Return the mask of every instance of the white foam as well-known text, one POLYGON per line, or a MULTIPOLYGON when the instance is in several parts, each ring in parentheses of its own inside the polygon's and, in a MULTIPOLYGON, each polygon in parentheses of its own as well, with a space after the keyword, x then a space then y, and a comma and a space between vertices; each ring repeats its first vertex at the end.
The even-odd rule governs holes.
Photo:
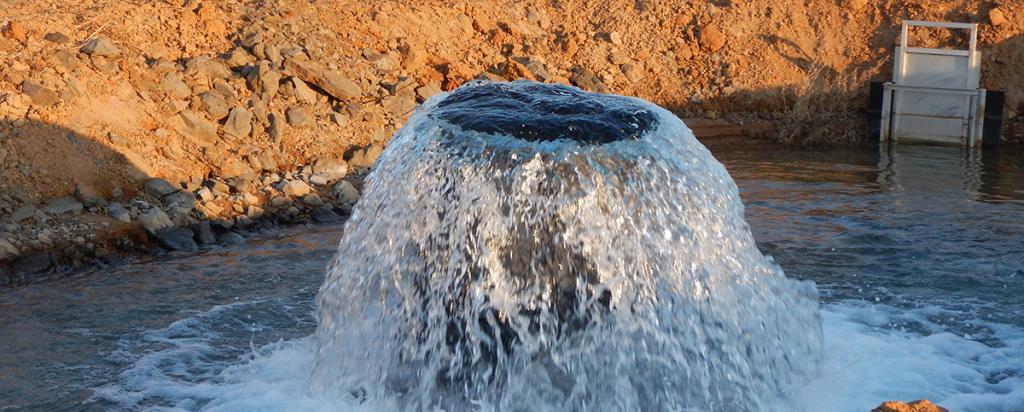
POLYGON ((904 319, 922 319, 936 307, 905 311, 882 305, 829 305, 823 312, 825 339, 825 360, 820 376, 795 395, 795 408, 800 410, 869 411, 886 399, 908 401, 925 398, 953 411, 1008 411, 1024 409, 1024 334, 1020 329, 998 324, 988 325, 1004 346, 993 347, 946 332, 923 335, 888 328, 904 319), (989 383, 987 377, 1002 377, 998 382, 989 383))
MULTIPOLYGON (((791 410, 867 412, 885 400, 912 400, 926 398, 953 411, 1007 411, 1024 410, 1024 329, 1002 324, 984 324, 1000 344, 989 346, 951 333, 938 331, 917 334, 890 327, 908 321, 921 322, 945 311, 935 306, 906 311, 883 305, 848 302, 824 306, 825 360, 819 377, 793 395, 791 410)), ((395 405, 361 404, 351 399, 317 396, 307 390, 315 347, 310 337, 270 344, 256 350, 208 379, 186 375, 188 371, 168 359, 176 359, 182 363, 218 349, 188 336, 190 344, 143 356, 123 374, 121 383, 96 390, 96 398, 115 402, 126 410, 146 409, 155 410, 266 411, 393 411, 395 405)), ((170 329, 177 330, 189 322, 178 321, 170 329)), ((163 330, 151 334, 163 335, 163 330)))

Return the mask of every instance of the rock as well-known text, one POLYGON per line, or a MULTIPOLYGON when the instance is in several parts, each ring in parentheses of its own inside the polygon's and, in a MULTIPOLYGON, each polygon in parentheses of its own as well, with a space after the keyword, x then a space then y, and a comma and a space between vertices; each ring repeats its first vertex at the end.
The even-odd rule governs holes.
POLYGON ((229 107, 227 101, 218 93, 207 91, 200 94, 199 96, 201 108, 209 114, 212 119, 219 120, 228 116, 229 112, 229 107))
POLYGON ((868 4, 868 0, 846 0, 846 6, 849 10, 854 12, 859 11, 868 4))
POLYGON ((295 106, 288 109, 286 113, 287 118, 290 125, 296 128, 300 128, 306 126, 309 122, 309 117, 305 110, 297 106, 295 106))
POLYGON ((233 159, 220 166, 221 175, 227 178, 232 178, 252 175, 253 171, 249 165, 239 159, 233 159))
POLYGON ((165 229, 173 227, 173 223, 165 212, 159 208, 154 207, 145 213, 139 215, 137 219, 145 230, 151 234, 155 234, 165 229))
POLYGON ((213 193, 208 187, 203 187, 197 190, 196 194, 201 200, 206 201, 212 201, 215 197, 213 193))
POLYGON ((257 219, 263 216, 266 212, 261 208, 253 205, 249 205, 251 206, 246 207, 246 214, 245 216, 251 219, 257 219))
POLYGON ((285 67, 307 83, 312 83, 335 98, 341 100, 352 100, 360 96, 362 92, 359 86, 354 82, 344 77, 339 74, 329 70, 318 64, 301 57, 297 57, 286 60, 285 67))
POLYGON ((27 31, 23 25, 19 22, 11 20, 3 29, 3 33, 7 36, 13 39, 23 43, 27 41, 27 31))
POLYGON ((15 246, 5 239, 0 238, 0 261, 10 260, 19 256, 20 252, 15 246))
POLYGON ((316 104, 317 93, 304 82, 300 79, 296 77, 292 77, 291 81, 292 81, 295 96, 300 102, 304 102, 308 104, 316 104))
POLYGON ((313 167, 313 171, 314 175, 322 176, 330 181, 340 179, 346 176, 348 169, 348 165, 344 160, 328 158, 323 158, 314 162, 313 167))
POLYGON ((240 67, 245 66, 255 61, 254 57, 250 54, 242 47, 235 47, 229 55, 227 60, 227 64, 232 67, 240 67))
POLYGON ((711 52, 715 52, 723 48, 726 43, 726 37, 720 30, 712 26, 704 26, 700 32, 700 43, 701 47, 711 52))
POLYGON ((121 51, 111 39, 101 36, 99 36, 88 41, 81 47, 80 51, 84 53, 92 56, 111 57, 115 57, 121 54, 121 51))
POLYGON ((338 203, 342 205, 351 206, 355 204, 359 199, 360 195, 358 191, 351 182, 344 180, 335 185, 333 191, 333 195, 338 203))
POLYGON ((223 245, 237 245, 245 243, 245 238, 238 234, 232 231, 228 231, 218 237, 218 242, 223 245))
POLYGON ((312 207, 319 207, 324 205, 324 203, 317 193, 311 193, 302 197, 301 200, 305 205, 312 207))
POLYGON ((66 35, 59 32, 51 32, 44 35, 44 40, 54 43, 58 44, 62 44, 67 43, 71 39, 66 35))
POLYGON ((215 234, 213 231, 209 221, 202 221, 194 226, 195 238, 199 245, 211 245, 216 243, 217 239, 215 234))
POLYGON ((1006 19, 1005 14, 1001 9, 997 8, 992 8, 988 14, 989 20, 993 26, 1001 26, 1007 23, 1007 19, 1006 19))
POLYGON ((888 401, 883 403, 870 412, 949 412, 948 410, 934 404, 927 400, 918 400, 908 403, 910 404, 898 401, 888 401))
POLYGON ((273 113, 269 116, 270 124, 267 130, 268 135, 275 144, 280 143, 283 136, 283 129, 285 126, 282 117, 279 113, 273 113))
POLYGON ((47 203, 43 210, 45 212, 50 215, 61 215, 70 212, 76 214, 80 213, 84 208, 83 204, 78 201, 74 196, 66 196, 60 198, 54 199, 47 203))
POLYGON ((25 220, 34 216, 37 210, 35 206, 31 204, 27 204, 17 209, 12 213, 12 217, 15 222, 21 222, 25 220))
POLYGON ((185 127, 181 132, 203 143, 210 144, 214 142, 217 137, 216 127, 210 122, 206 120, 200 115, 187 110, 178 113, 184 123, 185 127))
POLYGON ((281 77, 280 73, 274 70, 270 62, 264 60, 259 62, 257 69, 253 73, 249 75, 247 80, 250 89, 256 93, 263 102, 269 102, 276 94, 278 90, 281 77))
POLYGON ((223 129, 227 135, 241 139, 247 138, 250 134, 252 130, 252 120, 253 116, 251 112, 241 107, 234 107, 231 111, 223 127, 223 129))
POLYGON ((199 249, 194 239, 194 234, 192 230, 185 228, 166 228, 151 235, 162 245, 172 250, 187 251, 195 251, 199 249))
POLYGON ((129 212, 119 203, 114 202, 109 204, 106 208, 107 215, 112 218, 125 223, 131 223, 131 217, 129 212))
POLYGON ((171 210, 175 211, 179 214, 186 214, 192 210, 195 206, 195 197, 191 192, 185 191, 179 191, 166 196, 161 199, 164 206, 171 210))
POLYGON ((203 56, 191 58, 186 64, 186 74, 191 76, 197 73, 203 74, 210 79, 222 79, 231 76, 231 71, 226 65, 216 60, 203 56))
POLYGON ((390 114, 393 119, 402 119, 416 108, 417 104, 414 93, 399 93, 399 94, 385 100, 383 104, 384 109, 390 114))
POLYGON ((295 198, 303 196, 313 191, 310 186, 304 182, 300 180, 292 180, 286 182, 281 189, 283 193, 287 196, 291 198, 295 198))
POLYGON ((164 91, 176 98, 183 99, 187 98, 191 95, 191 91, 188 85, 183 80, 181 76, 176 73, 168 73, 163 79, 160 84, 164 91))
POLYGON ((259 153, 258 157, 261 167, 263 171, 272 172, 276 172, 278 169, 278 164, 274 155, 273 152, 267 151, 259 153))
POLYGON ((608 37, 610 42, 615 45, 621 45, 622 43, 621 37, 619 33, 614 31, 610 33, 608 37))
POLYGON ((431 97, 442 92, 439 82, 432 82, 420 87, 415 90, 417 95, 423 100, 429 99, 431 97))
POLYGON ((56 91, 45 87, 37 81, 29 79, 22 82, 21 86, 22 92, 30 98, 33 104, 41 106, 52 106, 57 104, 60 100, 59 96, 56 91))
POLYGON ((335 213, 329 205, 314 209, 310 214, 311 218, 316 222, 321 223, 333 223, 338 221, 342 218, 335 213))
POLYGON ((223 182, 216 180, 207 180, 202 184, 208 188, 216 194, 222 195, 226 195, 230 193, 230 186, 223 182))
POLYGON ((82 184, 77 184, 76 186, 75 195, 80 202, 87 208, 100 206, 106 202, 103 198, 95 189, 90 186, 82 184))
POLYGON ((146 193, 159 199, 179 191, 181 189, 165 179, 155 178, 150 178, 144 185, 144 190, 146 193))
POLYGON ((621 71, 631 83, 635 83, 640 81, 643 77, 643 69, 637 64, 628 63, 620 66, 621 71))
POLYGON ((593 72, 586 68, 579 66, 575 66, 572 71, 572 75, 571 79, 572 83, 581 88, 588 91, 602 93, 609 93, 610 90, 593 72))

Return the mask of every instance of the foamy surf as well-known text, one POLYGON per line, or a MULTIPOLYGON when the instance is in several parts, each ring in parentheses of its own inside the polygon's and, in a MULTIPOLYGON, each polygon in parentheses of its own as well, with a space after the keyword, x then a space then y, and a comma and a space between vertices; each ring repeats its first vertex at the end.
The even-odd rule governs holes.
MULTIPOLYGON (((926 398, 953 411, 1001 412, 1024 410, 1024 331, 1013 326, 976 320, 970 322, 992 331, 984 343, 945 331, 938 325, 929 325, 930 331, 918 332, 902 331, 899 324, 917 322, 948 312, 935 306, 908 311, 856 300, 823 306, 825 354, 821 372, 813 381, 795 391, 789 402, 777 409, 803 411, 867 412, 884 400, 926 398)), ((136 363, 120 376, 119 383, 98 389, 93 399, 114 402, 115 409, 169 411, 180 410, 233 411, 391 411, 395 404, 367 404, 348 397, 317 396, 307 389, 316 346, 310 337, 273 343, 250 351, 232 361, 208 365, 209 377, 190 376, 175 365, 195 358, 185 347, 202 347, 204 352, 225 355, 234 353, 234 347, 218 347, 211 340, 183 338, 176 348, 154 353, 136 363), (152 358, 164 358, 163 362, 153 362, 152 358)))

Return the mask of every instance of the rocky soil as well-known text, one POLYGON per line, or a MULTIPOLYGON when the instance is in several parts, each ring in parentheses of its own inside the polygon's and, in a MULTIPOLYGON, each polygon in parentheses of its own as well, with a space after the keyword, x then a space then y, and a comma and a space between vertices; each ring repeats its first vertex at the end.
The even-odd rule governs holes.
MULTIPOLYGON (((342 220, 358 195, 359 174, 371 166, 390 138, 422 100, 475 78, 502 80, 524 79, 571 84, 588 90, 640 96, 678 112, 704 136, 735 133, 763 134, 793 118, 805 123, 831 121, 792 113, 797 102, 829 90, 825 104, 843 99, 862 103, 868 80, 885 80, 891 73, 890 55, 901 18, 980 22, 985 87, 1007 91, 1007 140, 1024 140, 1024 35, 1024 5, 1016 1, 940 0, 814 0, 690 1, 644 0, 479 2, 475 1, 427 1, 171 0, 140 2, 105 0, 0 0, 0 233, 0 283, 19 283, 63 266, 116 260, 117 256, 155 248, 187 250, 237 241, 240 233, 281 223, 342 220)), ((949 33, 921 33, 925 42, 949 42, 949 33)), ((859 111, 860 106, 837 105, 842 113, 859 111)))

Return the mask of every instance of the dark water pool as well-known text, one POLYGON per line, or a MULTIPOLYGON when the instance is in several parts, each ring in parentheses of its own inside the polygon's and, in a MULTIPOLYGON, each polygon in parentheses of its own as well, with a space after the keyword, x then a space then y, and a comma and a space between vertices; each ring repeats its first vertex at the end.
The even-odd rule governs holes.
MULTIPOLYGON (((929 398, 953 410, 988 411, 1024 410, 1024 154, 1008 151, 996 155, 938 147, 902 147, 897 150, 855 149, 820 151, 792 151, 773 146, 721 143, 710 146, 716 157, 725 164, 741 189, 749 222, 762 250, 775 258, 790 276, 814 280, 822 292, 827 358, 819 377, 793 396, 791 410, 866 411, 883 400, 929 398)), ((87 271, 58 282, 0 290, 0 410, 333 410, 353 408, 310 397, 303 389, 312 352, 307 337, 315 329, 313 300, 342 229, 321 226, 289 229, 256 237, 241 247, 143 261, 112 269, 87 271)))

